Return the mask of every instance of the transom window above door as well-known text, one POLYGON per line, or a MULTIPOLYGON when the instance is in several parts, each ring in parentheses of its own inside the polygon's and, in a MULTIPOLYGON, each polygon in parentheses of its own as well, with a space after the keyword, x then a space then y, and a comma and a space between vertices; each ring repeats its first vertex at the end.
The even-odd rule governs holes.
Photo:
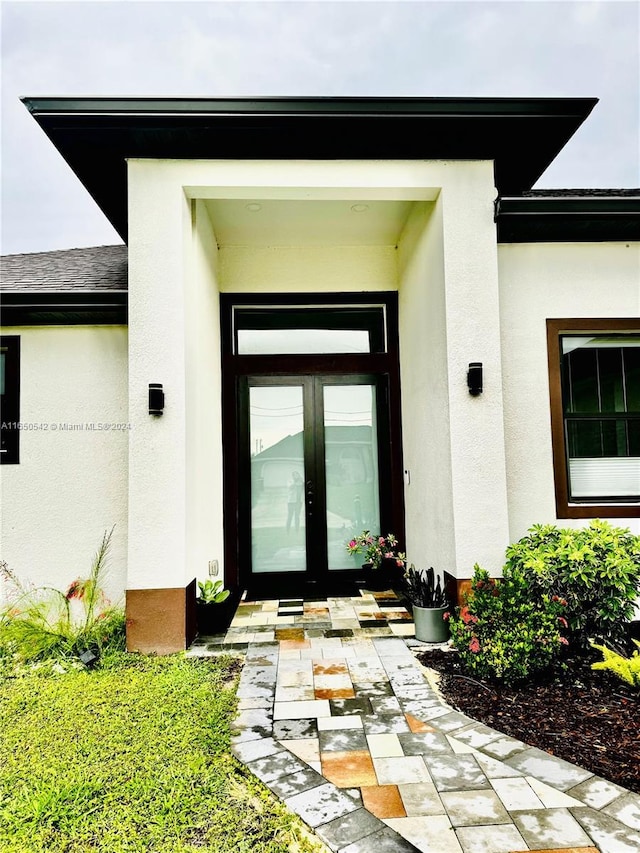
POLYGON ((306 305, 284 306, 233 306, 233 340, 234 354, 241 355, 339 354, 383 353, 387 351, 387 318, 385 305, 356 306, 342 305, 328 306, 306 305))

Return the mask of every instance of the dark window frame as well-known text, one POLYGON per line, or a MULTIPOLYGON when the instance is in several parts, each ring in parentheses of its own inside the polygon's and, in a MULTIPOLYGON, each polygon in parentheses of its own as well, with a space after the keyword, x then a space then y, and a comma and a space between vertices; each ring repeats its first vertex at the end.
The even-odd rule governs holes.
POLYGON ((5 354, 5 391, 1 397, 2 409, 1 416, 1 443, 0 464, 19 464, 20 458, 20 430, 18 426, 20 419, 20 336, 12 335, 2 335, 0 339, 0 347, 5 354))
POLYGON ((547 342, 552 446, 557 518, 617 518, 640 517, 640 502, 633 499, 604 498, 579 501, 570 497, 566 425, 563 396, 561 339, 563 335, 578 334, 605 335, 609 333, 621 333, 640 334, 640 318, 617 318, 547 319, 547 342))

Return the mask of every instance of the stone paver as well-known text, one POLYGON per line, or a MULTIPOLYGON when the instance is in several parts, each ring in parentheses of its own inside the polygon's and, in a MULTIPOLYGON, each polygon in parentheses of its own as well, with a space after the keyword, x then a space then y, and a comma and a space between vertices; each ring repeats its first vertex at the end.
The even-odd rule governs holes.
POLYGON ((491 780, 491 784, 506 809, 510 811, 514 811, 538 809, 546 808, 525 778, 497 778, 491 780))
MULTIPOLYGON (((384 821, 391 827, 419 850, 428 853, 435 851, 439 853, 463 853, 454 830, 448 818, 444 815, 436 815, 434 816, 426 816, 391 819, 384 821)), ((376 849, 371 848, 371 853, 376 849)))
POLYGON ((593 774, 570 763, 549 754, 537 748, 530 748, 507 759, 505 763, 527 775, 533 776, 561 791, 565 791, 590 778, 593 774))
POLYGON ((593 777, 569 790, 569 794, 586 805, 596 809, 602 809, 618 797, 626 793, 625 789, 606 780, 597 777, 593 777))
POLYGON ((544 809, 546 810, 525 811, 514 813, 513 821, 530 848, 558 848, 576 846, 585 846, 590 844, 590 840, 578 822, 567 809, 544 809))
POLYGON ((521 835, 512 823, 498 826, 487 826, 479 825, 457 829, 457 837, 464 853, 512 853, 512 851, 524 851, 528 849, 521 835))
POLYGON ((453 755, 447 756, 437 754, 428 756, 427 765, 438 791, 452 791, 490 789, 490 783, 473 755, 453 755))
POLYGON ((316 827, 316 832, 325 844, 333 851, 337 851, 355 842, 371 836, 374 832, 380 832, 383 828, 381 821, 364 808, 361 808, 316 827))
POLYGON ((494 825, 512 822, 500 798, 494 791, 486 790, 442 792, 440 796, 446 811, 453 826, 458 827, 480 824, 485 825, 494 825))
POLYGON ((640 849, 640 797, 587 771, 490 728, 450 708, 435 691, 413 655, 426 646, 415 640, 411 617, 391 591, 340 599, 242 602, 226 636, 198 639, 187 654, 201 657, 237 651, 246 658, 237 691, 239 704, 232 750, 239 759, 318 834, 329 850, 339 853, 515 853, 532 849, 544 853, 637 853, 640 849))
POLYGON ((340 791, 333 785, 329 783, 325 784, 291 796, 284 800, 288 807, 302 818, 310 826, 314 828, 356 810, 358 806, 348 795, 340 791))
POLYGON ((590 808, 572 809, 573 815, 603 853, 636 853, 640 848, 640 832, 629 829, 608 815, 590 808))
POLYGON ((604 813, 608 814, 627 826, 633 829, 640 830, 640 796, 632 793, 628 793, 623 796, 618 798, 612 803, 603 809, 604 813))

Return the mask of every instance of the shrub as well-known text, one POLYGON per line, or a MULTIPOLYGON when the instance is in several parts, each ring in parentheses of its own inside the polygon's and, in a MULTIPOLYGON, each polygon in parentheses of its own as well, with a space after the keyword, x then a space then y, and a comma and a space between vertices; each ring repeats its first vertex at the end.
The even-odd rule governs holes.
POLYGON ((629 530, 614 527, 605 521, 595 520, 586 528, 558 528, 552 525, 534 525, 524 538, 507 549, 507 566, 522 573, 526 579, 533 596, 541 594, 556 595, 567 600, 567 617, 573 641, 586 649, 590 638, 605 641, 621 641, 624 637, 627 623, 632 619, 635 601, 640 594, 640 537, 632 534, 629 530))
POLYGON ((125 649, 125 617, 122 608, 112 606, 104 594, 101 584, 113 530, 105 533, 93 561, 89 576, 72 581, 65 593, 51 587, 26 588, 4 563, 1 568, 4 579, 13 589, 12 601, 0 611, 0 660, 6 660, 34 661, 49 658, 74 656, 89 648, 96 651, 125 649))
MULTIPOLYGON (((640 689, 640 654, 637 650, 628 658, 610 649, 604 645, 600 645, 593 643, 591 645, 602 653, 603 657, 602 661, 592 664, 592 669, 597 670, 607 670, 612 672, 619 678, 632 686, 640 689)), ((634 640, 635 645, 640 649, 640 642, 634 640)))
POLYGON ((531 597, 527 583, 519 571, 507 568, 503 578, 497 581, 490 578, 487 572, 476 565, 469 597, 466 605, 456 609, 456 616, 450 616, 451 638, 458 651, 463 668, 467 672, 478 677, 510 683, 523 681, 552 664, 566 640, 559 629, 567 624, 563 615, 565 607, 562 600, 545 595, 531 597))

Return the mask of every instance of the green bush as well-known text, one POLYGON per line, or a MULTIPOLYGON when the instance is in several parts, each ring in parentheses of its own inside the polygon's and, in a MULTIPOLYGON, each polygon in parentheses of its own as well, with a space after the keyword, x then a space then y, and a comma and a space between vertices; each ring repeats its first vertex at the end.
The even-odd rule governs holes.
POLYGON ((507 683, 520 682, 549 667, 558 655, 562 645, 567 642, 559 630, 567 624, 563 614, 565 607, 561 600, 545 595, 531 597, 526 581, 519 571, 507 568, 502 579, 496 581, 490 578, 488 572, 476 565, 467 604, 456 610, 456 615, 449 617, 452 641, 458 651, 463 668, 468 673, 477 677, 507 683))
POLYGON ((532 596, 543 594, 554 595, 567 600, 567 613, 572 641, 586 649, 590 638, 610 642, 624 640, 626 625, 633 617, 635 601, 640 594, 640 537, 631 534, 629 530, 614 527, 605 521, 594 520, 585 528, 558 528, 552 525, 534 525, 523 539, 507 548, 507 567, 520 572, 525 577, 532 596))
MULTIPOLYGON (((640 654, 638 650, 634 651, 632 655, 628 658, 610 649, 603 645, 592 643, 592 646, 600 651, 603 656, 603 660, 592 664, 592 669, 597 670, 606 670, 612 672, 619 678, 632 686, 640 689, 640 654)), ((634 640, 635 645, 640 649, 640 642, 634 640)))
POLYGON ((102 541, 94 557, 89 576, 74 580, 65 592, 50 587, 26 588, 4 563, 0 565, 3 576, 13 591, 10 603, 0 611, 0 663, 6 670, 11 661, 24 662, 75 656, 88 648, 98 652, 123 650, 125 646, 125 616, 122 608, 113 606, 105 596, 101 585, 113 530, 104 533, 102 541))

